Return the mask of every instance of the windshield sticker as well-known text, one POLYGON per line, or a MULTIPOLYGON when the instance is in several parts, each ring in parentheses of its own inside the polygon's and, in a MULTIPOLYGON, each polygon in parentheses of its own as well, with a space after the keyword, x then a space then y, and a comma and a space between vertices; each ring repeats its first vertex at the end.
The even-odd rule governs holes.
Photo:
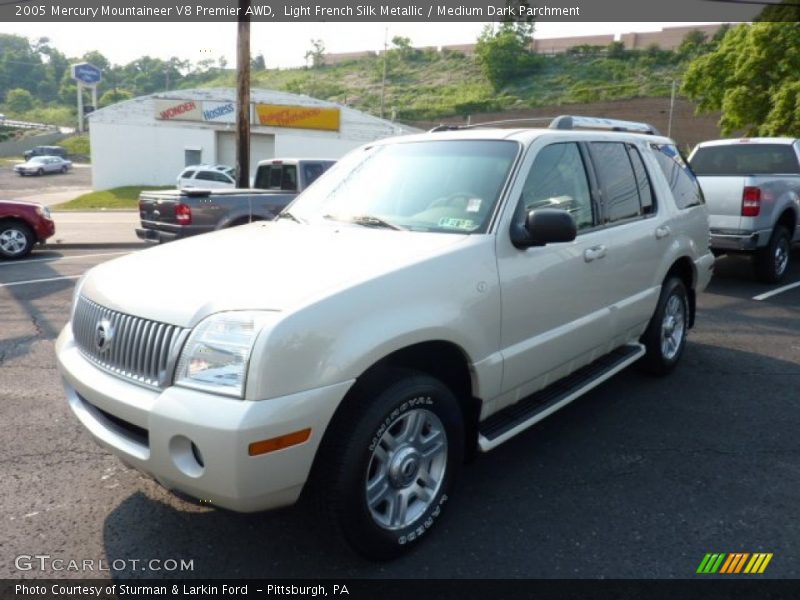
POLYGON ((466 210, 468 212, 475 213, 479 212, 482 202, 481 198, 470 198, 467 203, 466 210))
POLYGON ((450 217, 444 217, 439 220, 438 224, 440 227, 464 230, 472 230, 475 226, 475 222, 470 219, 461 219, 450 217))

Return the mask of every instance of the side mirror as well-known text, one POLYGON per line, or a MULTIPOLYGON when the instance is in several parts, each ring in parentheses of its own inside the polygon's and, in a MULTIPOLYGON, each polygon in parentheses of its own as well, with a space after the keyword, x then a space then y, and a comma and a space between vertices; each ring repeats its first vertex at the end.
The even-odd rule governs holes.
POLYGON ((537 209, 527 212, 524 227, 516 226, 512 232, 512 241, 515 246, 522 248, 536 246, 542 246, 553 243, 561 243, 573 241, 577 234, 577 227, 574 219, 569 212, 559 209, 537 209))

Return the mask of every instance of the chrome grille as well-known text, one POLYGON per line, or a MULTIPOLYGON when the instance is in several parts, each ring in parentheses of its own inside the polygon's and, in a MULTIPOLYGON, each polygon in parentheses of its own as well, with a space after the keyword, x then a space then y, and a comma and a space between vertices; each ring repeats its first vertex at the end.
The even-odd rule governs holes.
POLYGON ((175 355, 188 330, 176 326, 137 317, 109 309, 80 296, 77 302, 72 321, 73 335, 83 355, 97 366, 124 378, 152 387, 163 388, 176 359, 175 355), (109 347, 101 352, 96 343, 98 324, 107 320, 113 333, 109 347))

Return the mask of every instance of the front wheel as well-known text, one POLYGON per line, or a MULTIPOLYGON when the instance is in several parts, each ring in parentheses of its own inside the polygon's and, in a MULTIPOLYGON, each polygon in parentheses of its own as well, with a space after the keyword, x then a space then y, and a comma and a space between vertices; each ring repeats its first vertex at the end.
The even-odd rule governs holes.
POLYGON ((646 348, 646 353, 638 363, 639 367, 645 372, 655 375, 665 375, 672 371, 679 361, 684 349, 689 323, 689 306, 687 290, 682 280, 676 277, 672 277, 664 281, 656 309, 646 330, 640 340, 646 348))
POLYGON ((395 557, 414 547, 440 520, 464 456, 464 427, 461 410, 453 393, 437 379, 416 371, 398 370, 389 372, 387 377, 358 391, 332 425, 333 429, 320 451, 321 463, 316 470, 315 493, 323 518, 333 525, 354 550, 368 558, 383 560, 395 557))
POLYGON ((777 283, 782 279, 788 270, 791 247, 790 235, 788 229, 779 224, 774 230, 766 247, 758 250, 755 256, 754 265, 757 278, 766 283, 777 283))
POLYGON ((19 259, 29 254, 36 242, 33 232, 27 225, 20 223, 13 222, 9 224, 0 224, 0 256, 9 259, 19 259))

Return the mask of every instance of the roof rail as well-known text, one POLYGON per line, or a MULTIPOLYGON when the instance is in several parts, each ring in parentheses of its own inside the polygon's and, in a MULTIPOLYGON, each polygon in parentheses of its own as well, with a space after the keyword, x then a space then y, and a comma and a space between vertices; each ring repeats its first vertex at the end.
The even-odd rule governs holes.
POLYGON ((486 127, 490 127, 515 123, 533 122, 548 123, 553 121, 553 117, 532 117, 530 118, 515 118, 485 122, 481 122, 464 125, 441 124, 428 131, 429 133, 458 130, 479 128, 486 127))
POLYGON ((655 135, 661 135, 657 129, 648 123, 592 117, 564 115, 554 118, 548 127, 552 129, 570 130, 575 129, 597 129, 648 134, 655 135))

